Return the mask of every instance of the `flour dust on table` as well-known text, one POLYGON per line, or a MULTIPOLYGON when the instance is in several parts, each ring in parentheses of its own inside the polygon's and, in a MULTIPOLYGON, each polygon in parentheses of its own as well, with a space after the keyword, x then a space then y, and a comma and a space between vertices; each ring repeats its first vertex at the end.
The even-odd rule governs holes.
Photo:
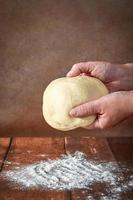
MULTIPOLYGON (((78 151, 73 154, 63 155, 59 158, 54 160, 41 161, 37 163, 19 167, 15 169, 3 172, 0 176, 4 179, 7 179, 9 182, 11 187, 15 187, 19 189, 25 190, 29 189, 52 190, 66 190, 83 189, 87 189, 92 191, 95 184, 99 185, 104 185, 104 191, 97 191, 97 194, 100 198, 100 200, 105 199, 111 200, 113 199, 117 200, 121 199, 122 194, 133 189, 133 175, 130 175, 128 178, 124 179, 118 166, 115 162, 101 162, 87 159, 85 154, 78 151)), ((90 194, 86 199, 94 199, 90 194)))

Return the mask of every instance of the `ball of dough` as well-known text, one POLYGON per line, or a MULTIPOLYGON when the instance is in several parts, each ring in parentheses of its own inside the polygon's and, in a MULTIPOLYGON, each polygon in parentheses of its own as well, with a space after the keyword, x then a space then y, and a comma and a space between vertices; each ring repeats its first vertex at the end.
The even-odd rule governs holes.
POLYGON ((44 92, 43 99, 43 115, 47 123, 52 127, 59 130, 66 131, 74 129, 80 127, 84 127, 89 125, 94 122, 96 116, 91 116, 79 118, 75 117, 75 118, 70 116, 69 113, 72 108, 79 105, 89 101, 97 99, 102 96, 107 94, 109 92, 108 91, 104 84, 99 80, 98 79, 87 76, 79 76, 75 77, 65 77, 57 79, 53 81, 49 84, 44 92))

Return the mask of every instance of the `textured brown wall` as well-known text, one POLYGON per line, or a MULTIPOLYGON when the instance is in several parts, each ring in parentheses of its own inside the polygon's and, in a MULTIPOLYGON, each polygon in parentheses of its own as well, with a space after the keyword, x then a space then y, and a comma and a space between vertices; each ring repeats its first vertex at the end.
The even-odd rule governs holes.
MULTIPOLYGON (((103 60, 123 63, 133 61, 133 0, 37 0, 0 0, 0 135, 43 135, 50 135, 59 134, 61 133, 49 127, 45 122, 42 116, 41 110, 42 100, 42 94, 44 89, 49 82, 54 79, 65 75, 73 63, 81 61, 96 60, 103 60)), ((129 120, 118 127, 111 130, 102 132, 105 135, 109 134, 118 135, 123 131, 123 135, 131 135, 132 120, 129 120)), ((81 129, 69 133, 85 134, 102 133, 100 132, 89 132, 81 129)))

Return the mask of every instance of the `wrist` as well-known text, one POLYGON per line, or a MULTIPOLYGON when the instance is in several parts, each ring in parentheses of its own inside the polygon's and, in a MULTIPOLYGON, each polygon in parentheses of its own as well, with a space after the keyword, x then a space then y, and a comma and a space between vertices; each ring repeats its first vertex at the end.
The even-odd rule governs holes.
POLYGON ((133 91, 120 91, 115 93, 117 94, 116 98, 117 96, 117 108, 116 108, 119 113, 119 118, 121 115, 121 117, 126 119, 127 118, 133 115, 133 91))
POLYGON ((133 114, 133 91, 128 91, 130 92, 125 92, 125 98, 123 106, 125 110, 125 112, 126 112, 128 117, 132 116, 133 114))
POLYGON ((133 63, 124 63, 126 64, 122 64, 122 66, 133 71, 133 63))
POLYGON ((133 63, 129 63, 125 64, 122 64, 118 65, 119 71, 118 69, 118 73, 117 76, 118 74, 118 79, 120 83, 120 90, 128 91, 133 90, 133 63))

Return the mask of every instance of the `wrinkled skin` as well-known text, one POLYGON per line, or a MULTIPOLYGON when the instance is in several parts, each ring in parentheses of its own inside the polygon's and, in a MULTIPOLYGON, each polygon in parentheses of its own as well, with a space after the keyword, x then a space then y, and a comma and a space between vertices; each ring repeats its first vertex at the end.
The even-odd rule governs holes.
POLYGON ((132 64, 118 65, 113 64, 104 62, 86 62, 84 63, 80 63, 73 65, 72 69, 68 72, 67 76, 71 77, 81 75, 85 75, 92 76, 98 78, 103 81, 111 93, 94 101, 89 102, 76 107, 71 110, 70 115, 73 117, 82 117, 94 114, 98 115, 97 116, 97 118, 93 124, 88 127, 85 128, 90 129, 95 129, 93 128, 103 129, 115 126, 117 124, 132 115, 133 115, 133 92, 129 92, 133 89, 133 66, 132 64), (122 90, 128 90, 130 91, 120 91, 122 90))
POLYGON ((132 90, 133 88, 133 64, 113 64, 106 62, 82 62, 84 63, 80 63, 74 64, 70 71, 68 72, 67 76, 71 76, 71 77, 80 75, 80 74, 84 73, 84 75, 87 75, 95 77, 99 79, 105 83, 110 92, 126 90, 132 90))

